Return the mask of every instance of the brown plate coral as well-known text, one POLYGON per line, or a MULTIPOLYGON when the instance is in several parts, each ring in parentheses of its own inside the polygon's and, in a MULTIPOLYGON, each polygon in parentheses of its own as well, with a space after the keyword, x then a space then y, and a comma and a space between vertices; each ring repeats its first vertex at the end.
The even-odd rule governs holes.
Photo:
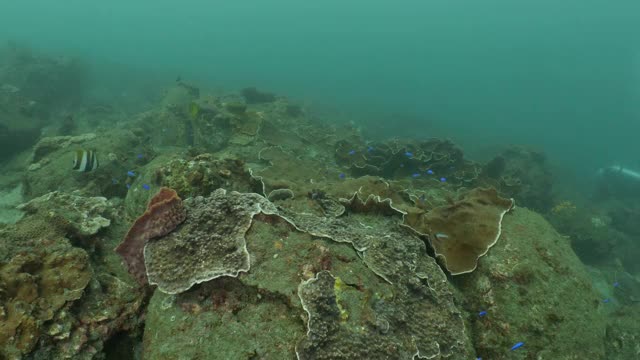
POLYGON ((460 200, 449 205, 438 207, 416 218, 412 218, 407 224, 418 231, 429 236, 430 242, 437 256, 442 259, 448 271, 453 275, 468 273, 476 269, 479 258, 487 253, 488 249, 495 244, 500 236, 502 219, 505 214, 514 207, 514 200, 499 197, 495 189, 488 189, 478 188, 469 192, 460 200))

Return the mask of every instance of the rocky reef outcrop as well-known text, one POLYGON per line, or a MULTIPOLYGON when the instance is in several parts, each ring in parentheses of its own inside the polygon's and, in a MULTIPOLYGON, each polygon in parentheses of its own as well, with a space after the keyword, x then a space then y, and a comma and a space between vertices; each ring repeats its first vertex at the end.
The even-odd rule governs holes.
POLYGON ((95 256, 105 245, 106 238, 102 232, 110 226, 113 207, 102 198, 86 198, 76 195, 55 192, 20 206, 27 214, 15 224, 0 228, 0 316, 0 357, 10 359, 29 358, 62 358, 94 359, 104 353, 105 343, 115 334, 134 330, 139 327, 139 314, 144 298, 133 284, 116 275, 120 270, 102 261, 95 263, 95 256))
MULTIPOLYGON (((33 148, 21 181, 27 202, 18 208, 25 216, 15 224, 0 227, 0 358, 106 358, 121 345, 138 344, 145 359, 197 358, 216 359, 296 358, 301 359, 414 359, 602 358, 628 354, 633 325, 611 319, 611 313, 632 314, 635 304, 631 278, 619 276, 618 288, 601 291, 611 284, 592 286, 591 275, 572 250, 572 241, 558 234, 535 210, 550 210, 550 171, 542 154, 513 147, 486 164, 469 160, 457 145, 442 139, 367 141, 356 129, 319 122, 283 97, 250 88, 235 94, 211 94, 179 79, 154 108, 90 133, 71 136, 44 136, 33 148), (80 150, 96 151, 101 166, 86 172, 71 171, 71 159, 80 150)), ((614 221, 604 216, 579 218, 599 226, 614 221)), ((595 232, 576 249, 587 248, 607 232, 595 232)), ((602 241, 602 257, 617 253, 613 245, 602 241)), ((560 229, 564 221, 559 215, 553 222, 560 229)), ((626 266, 619 260, 613 277, 626 266)), ((625 216, 616 216, 621 231, 625 216)))

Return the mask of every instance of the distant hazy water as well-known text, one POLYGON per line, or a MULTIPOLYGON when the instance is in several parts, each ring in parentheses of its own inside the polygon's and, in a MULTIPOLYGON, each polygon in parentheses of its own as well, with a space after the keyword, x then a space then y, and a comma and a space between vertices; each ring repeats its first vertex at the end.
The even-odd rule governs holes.
MULTIPOLYGON (((160 71, 169 83, 178 75, 198 83, 235 89, 250 85, 340 109, 371 133, 407 135, 420 137, 449 136, 460 142, 471 155, 507 142, 531 144, 542 148, 565 167, 587 177, 602 165, 617 161, 640 168, 638 139, 640 128, 640 4, 635 0, 605 1, 537 1, 528 3, 508 1, 324 1, 320 2, 280 1, 114 1, 90 2, 83 1, 7 0, 0 11, 0 36, 54 52, 80 55, 100 66, 111 63, 160 71)), ((114 82, 114 69, 101 68, 99 73, 114 82)), ((120 91, 126 91, 130 79, 124 77, 120 91)))

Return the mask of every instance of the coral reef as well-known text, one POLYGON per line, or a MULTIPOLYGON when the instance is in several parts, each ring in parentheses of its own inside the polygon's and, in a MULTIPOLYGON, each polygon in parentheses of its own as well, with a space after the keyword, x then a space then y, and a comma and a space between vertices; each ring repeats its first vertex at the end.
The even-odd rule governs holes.
POLYGON ((303 333, 303 325, 298 315, 291 314, 291 307, 278 296, 265 290, 243 285, 237 278, 218 278, 178 296, 155 292, 147 310, 144 341, 144 358, 152 360, 169 359, 249 359, 253 358, 272 359, 296 359, 292 340, 303 333))
POLYGON ((436 256, 441 257, 447 269, 452 275, 456 275, 470 272, 476 269, 478 260, 482 256, 497 242, 500 236, 503 217, 514 205, 514 200, 499 197, 495 189, 486 189, 478 188, 469 192, 460 200, 446 206, 438 207, 418 217, 408 218, 407 224, 421 233, 429 235, 430 243, 435 252, 436 256))
POLYGON ((29 214, 39 213, 49 218, 54 223, 63 224, 65 230, 65 236, 82 239, 95 235, 102 229, 108 227, 111 223, 111 210, 112 206, 105 197, 84 197, 74 193, 69 194, 55 191, 33 199, 26 203, 18 206, 17 209, 25 212, 29 214))
POLYGON ((5 160, 16 154, 29 148, 36 142, 40 135, 40 130, 36 128, 10 128, 6 125, 0 123, 0 161, 5 160))
POLYGON ((122 242, 115 250, 123 259, 129 271, 141 286, 148 283, 147 274, 147 270, 145 266, 144 249, 149 240, 164 236, 171 232, 186 219, 186 211, 180 198, 174 190, 162 187, 159 191, 150 201, 145 212, 135 221, 122 242))
POLYGON ((376 175, 389 179, 398 179, 411 177, 417 174, 422 178, 432 179, 437 182, 442 178, 459 185, 470 186, 475 184, 481 172, 480 166, 468 160, 464 159, 462 150, 447 140, 433 139, 417 142, 393 140, 385 142, 366 144, 358 137, 338 141, 335 156, 337 163, 348 167, 353 176, 376 175))
POLYGON ((391 286, 389 290, 396 295, 391 298, 379 298, 374 295, 371 299, 356 293, 356 298, 347 301, 338 292, 351 286, 336 286, 336 278, 328 272, 318 272, 315 278, 302 283, 298 290, 303 306, 309 315, 307 336, 297 347, 298 358, 356 358, 366 356, 385 358, 395 354, 401 358, 416 355, 431 357, 437 356, 459 358, 469 357, 468 343, 464 337, 464 324, 452 305, 452 293, 446 284, 446 278, 433 259, 426 256, 425 244, 412 231, 401 225, 402 213, 391 206, 391 202, 370 194, 364 201, 357 193, 352 198, 341 201, 349 215, 334 218, 316 217, 306 214, 281 213, 299 229, 314 235, 352 244, 368 268, 391 286), (368 344, 361 347, 355 344, 368 344))
POLYGON ((167 162, 155 171, 153 183, 174 189, 183 198, 199 196, 207 196, 215 190, 219 188, 244 192, 259 191, 261 186, 257 180, 253 179, 241 160, 225 158, 221 159, 211 154, 202 154, 190 159, 179 158, 167 162))
POLYGON ((46 117, 49 113, 58 109, 71 108, 80 104, 86 91, 87 72, 86 68, 79 59, 62 56, 52 57, 35 53, 28 49, 15 44, 10 44, 5 48, 0 50, 0 83, 12 86, 17 94, 33 104, 30 108, 46 109, 46 114, 40 115, 46 117))
POLYGON ((491 184, 497 188, 504 196, 513 197, 521 205, 543 212, 549 210, 552 205, 552 180, 551 171, 543 153, 534 150, 516 146, 510 146, 487 163, 482 172, 488 178, 492 180, 491 184))
POLYGON ((533 358, 545 358, 564 359, 587 358, 606 359, 604 338, 606 322, 602 308, 609 306, 594 290, 586 269, 572 251, 566 238, 561 236, 539 215, 525 208, 517 208, 504 217, 501 238, 483 260, 483 265, 472 273, 453 278, 464 297, 465 306, 470 313, 471 331, 478 357, 496 359, 510 359, 509 348, 518 342, 525 342, 527 356, 533 358))
POLYGON ((512 146, 485 165, 466 159, 458 146, 444 139, 367 141, 353 123, 342 126, 320 119, 316 110, 293 105, 285 98, 250 87, 234 94, 211 94, 179 79, 150 105, 150 97, 128 99, 145 112, 131 114, 115 103, 86 102, 80 107, 73 104, 78 94, 50 94, 49 87, 58 73, 76 90, 83 85, 77 61, 48 61, 16 48, 5 63, 0 53, 0 107, 7 110, 8 120, 0 125, 0 167, 10 163, 14 172, 0 180, 1 189, 18 189, 0 196, 1 211, 18 211, 20 216, 0 226, 0 358, 60 359, 137 358, 130 345, 141 346, 144 359, 286 359, 397 358, 462 359, 552 358, 557 359, 634 357, 637 327, 626 316, 636 316, 640 283, 631 272, 639 267, 632 235, 637 233, 637 208, 631 200, 602 199, 590 209, 570 202, 552 203, 550 167, 540 152, 512 146), (101 165, 89 173, 71 171, 72 155, 79 150, 96 151, 101 165), (560 236, 539 216, 526 209, 514 209, 510 196, 526 207, 541 210, 566 237, 560 236), (570 245, 585 262, 614 269, 599 278, 580 264, 570 245), (21 150, 12 143, 11 154, 3 151, 4 140, 20 139, 16 134, 28 135, 21 150), (15 153, 30 146, 42 134, 30 157, 15 153), (42 89, 34 89, 28 75, 45 83, 42 89), (526 344, 513 353, 508 349, 520 343, 526 344))
POLYGON ((194 285, 223 276, 237 276, 239 272, 249 271, 250 263, 244 235, 251 225, 254 216, 259 213, 274 214, 278 211, 274 205, 258 194, 245 194, 218 189, 207 198, 199 197, 188 199, 185 203, 188 213, 186 221, 178 230, 147 244, 144 250, 144 257, 150 284, 158 286, 159 290, 170 294, 174 294, 186 291, 194 285))
POLYGON ((637 320, 640 316, 640 312, 637 306, 632 307, 628 307, 619 310, 611 320, 606 329, 606 342, 607 346, 605 355, 607 360, 624 360, 638 358, 640 355, 640 348, 638 345, 640 342, 640 336, 637 330, 637 320))
POLYGON ((608 214, 614 214, 622 209, 617 203, 601 203, 597 208, 591 208, 584 206, 580 206, 564 201, 556 205, 546 216, 551 224, 562 234, 568 237, 573 249, 584 263, 595 266, 610 265, 617 261, 621 261, 630 272, 640 269, 637 259, 640 254, 640 249, 637 249, 636 243, 631 235, 620 230, 613 225, 614 221, 608 214))
POLYGON ((637 220, 640 216, 640 205, 632 202, 629 203, 614 202, 606 205, 606 208, 608 215, 611 219, 611 225, 618 230, 630 235, 635 236, 640 235, 640 226, 637 220))
POLYGON ((36 240, 25 246, 31 248, 32 252, 14 254, 8 261, 0 266, 0 298, 2 318, 0 325, 0 353, 4 357, 20 357, 20 354, 27 354, 34 350, 42 333, 54 336, 59 334, 53 332, 48 324, 67 303, 77 300, 81 297, 92 276, 87 254, 80 249, 71 247, 68 241, 43 240, 36 240))
POLYGON ((22 192, 22 187, 20 183, 18 185, 7 191, 0 191, 0 224, 11 224, 15 223, 21 219, 23 215, 23 212, 16 209, 16 206, 20 205, 23 201, 22 192))
POLYGON ((251 104, 266 103, 273 102, 276 100, 276 96, 274 94, 260 91, 254 87, 249 87, 241 90, 241 93, 247 103, 247 104, 251 104))
POLYGON ((117 196, 122 198, 126 193, 127 171, 136 169, 141 165, 138 158, 138 154, 147 154, 146 147, 141 138, 130 130, 112 129, 98 135, 91 133, 75 136, 44 137, 35 146, 23 182, 25 196, 29 199, 47 194, 53 189, 68 192, 79 190, 86 195, 97 195, 111 197, 117 196), (72 171, 72 163, 75 153, 78 149, 87 150, 94 150, 98 157, 100 166, 95 170, 87 173, 72 171))
MULTIPOLYGON (((400 225, 401 214, 390 207, 390 203, 372 197, 368 201, 355 198, 345 200, 346 208, 353 202, 351 217, 360 223, 352 228, 360 236, 368 236, 372 243, 380 243, 359 256, 348 243, 341 243, 339 237, 321 239, 296 230, 291 223, 280 216, 257 215, 245 236, 247 249, 251 255, 251 270, 234 278, 221 278, 202 284, 176 296, 168 296, 158 292, 151 299, 145 335, 145 348, 149 350, 149 360, 174 356, 230 358, 259 357, 268 358, 277 350, 281 357, 292 358, 294 347, 299 358, 330 358, 340 352, 343 359, 353 354, 374 358, 413 356, 418 353, 422 356, 437 356, 455 359, 469 358, 473 354, 461 315, 454 305, 452 289, 445 276, 433 259, 425 255, 425 244, 409 229, 400 225), (312 285, 310 279, 324 276, 325 272, 337 280, 325 289, 324 299, 333 299, 338 316, 324 317, 325 313, 315 313, 316 305, 311 295, 302 291, 296 296, 299 283, 312 285), (319 337, 307 332, 299 321, 299 315, 305 313, 303 305, 318 322, 310 321, 309 329, 326 328, 339 330, 319 337), (266 326, 270 336, 265 337, 266 326)), ((335 229, 342 225, 335 222, 335 229)))
MULTIPOLYGON (((117 333, 134 329, 138 326, 138 314, 143 299, 132 287, 110 274, 111 270, 91 262, 91 257, 86 250, 75 246, 63 236, 73 229, 73 233, 80 233, 84 222, 82 214, 89 210, 88 218, 100 216, 93 212, 105 205, 98 199, 93 198, 81 199, 76 196, 53 192, 50 204, 36 201, 29 205, 30 210, 18 223, 0 228, 0 342, 0 357, 9 358, 61 359, 66 358, 91 359, 101 355, 106 341, 117 333), (56 206, 67 207, 63 214, 56 206)), ((92 230, 83 233, 89 238, 92 230)))

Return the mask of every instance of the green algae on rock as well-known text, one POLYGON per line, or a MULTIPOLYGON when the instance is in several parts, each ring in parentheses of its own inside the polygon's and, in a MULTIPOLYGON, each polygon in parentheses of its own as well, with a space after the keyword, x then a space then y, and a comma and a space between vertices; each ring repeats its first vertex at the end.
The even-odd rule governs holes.
POLYGON ((454 278, 454 282, 463 294, 467 308, 474 316, 470 319, 475 346, 479 356, 499 360, 512 358, 504 351, 519 341, 525 341, 528 354, 531 358, 549 358, 565 360, 580 358, 597 359, 608 359, 604 352, 605 325, 604 306, 608 306, 593 289, 586 269, 572 250, 567 239, 558 234, 552 226, 539 215, 525 208, 517 208, 504 217, 501 238, 483 260, 483 266, 471 273, 454 278), (480 310, 486 310, 488 315, 481 317, 475 315, 480 310))

